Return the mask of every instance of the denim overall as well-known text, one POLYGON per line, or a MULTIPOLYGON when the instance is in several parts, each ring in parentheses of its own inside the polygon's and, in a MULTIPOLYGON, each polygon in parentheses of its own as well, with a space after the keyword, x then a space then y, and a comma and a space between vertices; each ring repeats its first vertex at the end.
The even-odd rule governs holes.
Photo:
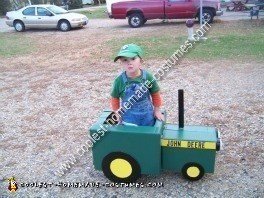
POLYGON ((145 87, 143 87, 143 85, 146 79, 146 71, 142 70, 142 78, 143 82, 141 83, 133 83, 129 84, 128 81, 127 77, 125 72, 122 73, 122 77, 123 81, 126 85, 124 96, 122 98, 122 106, 125 111, 125 112, 122 117, 123 124, 132 124, 140 126, 153 126, 155 122, 154 115, 154 111, 151 99, 150 98, 150 94, 149 90, 145 87), (126 109, 124 105, 125 102, 129 103, 130 100, 130 106, 129 104, 130 109, 126 109), (142 97, 137 97, 138 93, 137 90, 138 90, 142 93, 142 97), (134 99, 128 99, 133 96, 134 99))

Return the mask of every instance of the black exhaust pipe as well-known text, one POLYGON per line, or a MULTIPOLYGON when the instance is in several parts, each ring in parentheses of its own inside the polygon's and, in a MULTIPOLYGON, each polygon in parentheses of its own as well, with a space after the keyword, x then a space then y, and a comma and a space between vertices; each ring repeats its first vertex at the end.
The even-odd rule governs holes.
POLYGON ((179 128, 184 128, 184 92, 181 88, 179 91, 178 89, 178 108, 179 108, 178 112, 179 124, 179 128))

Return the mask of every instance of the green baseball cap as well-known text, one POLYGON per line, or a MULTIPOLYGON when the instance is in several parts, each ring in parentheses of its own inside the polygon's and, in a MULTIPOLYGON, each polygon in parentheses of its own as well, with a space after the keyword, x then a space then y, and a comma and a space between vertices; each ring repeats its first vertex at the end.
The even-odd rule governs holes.
POLYGON ((134 44, 126 44, 128 45, 124 45, 120 50, 117 56, 116 58, 115 56, 114 62, 115 62, 121 57, 134 58, 132 57, 139 56, 141 59, 143 55, 143 51, 138 45, 134 44))

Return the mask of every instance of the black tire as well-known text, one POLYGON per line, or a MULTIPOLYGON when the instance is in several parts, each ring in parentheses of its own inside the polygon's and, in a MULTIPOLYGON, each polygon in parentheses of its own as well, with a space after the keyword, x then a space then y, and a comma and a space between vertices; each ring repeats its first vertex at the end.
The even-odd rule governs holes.
POLYGON ((61 20, 61 22, 60 20, 58 24, 58 28, 60 31, 64 31, 65 32, 70 30, 71 28, 71 27, 70 23, 66 20, 61 20))
POLYGON ((128 24, 129 22, 130 27, 135 28, 137 28, 143 25, 144 23, 144 16, 143 18, 142 14, 138 13, 134 13, 130 15, 129 14, 128 20, 128 24))
POLYGON ((200 179, 204 176, 204 168, 200 165, 197 163, 192 162, 185 164, 182 169, 182 173, 183 177, 191 181, 196 181, 200 179))
POLYGON ((113 182, 124 183, 128 183, 135 182, 141 175, 141 171, 140 167, 138 163, 134 158, 127 154, 120 152, 113 152, 104 157, 103 161, 102 162, 102 169, 104 174, 107 178, 113 182))
MULTIPOLYGON (((208 23, 212 23, 213 21, 214 15, 212 11, 208 9, 203 9, 203 20, 204 18, 203 23, 207 22, 208 23)), ((200 23, 200 14, 199 12, 198 19, 200 23)))
POLYGON ((18 20, 14 22, 14 27, 17 32, 21 32, 25 31, 25 26, 23 22, 19 20, 18 20))
POLYGON ((144 25, 147 21, 147 19, 144 19, 143 22, 144 25))

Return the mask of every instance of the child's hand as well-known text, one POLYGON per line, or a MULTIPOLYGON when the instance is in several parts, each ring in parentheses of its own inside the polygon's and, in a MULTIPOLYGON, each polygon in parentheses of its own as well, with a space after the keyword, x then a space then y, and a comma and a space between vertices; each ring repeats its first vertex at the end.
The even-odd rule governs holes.
POLYGON ((165 120, 164 116, 161 112, 159 108, 155 107, 154 112, 155 119, 156 118, 159 120, 164 121, 165 120))

